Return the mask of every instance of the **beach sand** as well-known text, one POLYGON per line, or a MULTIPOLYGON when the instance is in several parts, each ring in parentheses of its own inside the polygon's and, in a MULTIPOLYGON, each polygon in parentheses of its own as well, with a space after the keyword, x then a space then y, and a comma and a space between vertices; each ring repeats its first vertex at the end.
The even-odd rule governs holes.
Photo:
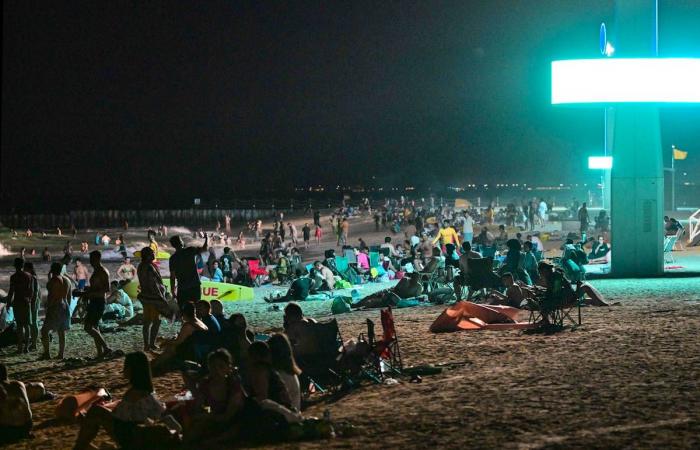
MULTIPOLYGON (((551 335, 527 334, 520 331, 487 331, 433 334, 427 329, 444 307, 431 305, 394 311, 405 366, 436 364, 445 368, 439 375, 425 376, 419 385, 400 377, 398 385, 364 384, 336 401, 313 405, 304 414, 321 417, 327 408, 333 420, 348 421, 357 427, 357 435, 327 440, 271 446, 263 448, 523 448, 700 448, 700 285, 699 277, 645 280, 599 280, 591 282, 612 302, 620 302, 619 306, 583 309, 583 325, 551 335)), ((0 350, 0 360, 7 364, 12 377, 25 381, 43 381, 49 390, 60 396, 75 393, 93 386, 104 386, 118 399, 125 390, 121 359, 69 370, 60 362, 36 362, 37 354, 17 357, 7 348, 0 350)), ((20 449, 71 448, 79 425, 54 423, 55 401, 34 404, 35 438, 9 447, 20 449)), ((227 303, 227 312, 242 310, 257 331, 272 331, 281 327, 282 311, 270 311, 260 297, 276 288, 260 288, 253 303, 227 303)), ((337 316, 344 339, 355 338, 366 329, 365 319, 371 318, 379 325, 379 310, 348 313, 337 316)), ((108 343, 127 352, 141 349, 141 328, 135 325, 122 332, 106 334, 108 343)), ((93 356, 95 346, 78 325, 69 334, 67 356, 93 356)), ((156 392, 165 400, 182 390, 181 375, 174 373, 155 379, 156 392)), ((321 320, 330 318, 330 302, 303 303, 306 313, 321 320)), ((106 434, 101 432, 95 444, 101 448, 115 448, 106 434)), ((176 326, 163 325, 163 335, 175 333, 176 326)))

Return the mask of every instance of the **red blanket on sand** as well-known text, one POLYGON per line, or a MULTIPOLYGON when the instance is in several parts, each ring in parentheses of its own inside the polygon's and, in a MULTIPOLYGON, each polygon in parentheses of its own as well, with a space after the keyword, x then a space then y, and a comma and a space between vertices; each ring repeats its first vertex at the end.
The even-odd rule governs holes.
POLYGON ((444 310, 433 323, 430 328, 430 331, 435 333, 446 332, 451 332, 463 330, 474 330, 523 329, 534 328, 538 325, 528 322, 517 322, 516 319, 522 310, 508 306, 492 305, 482 305, 464 301, 458 301, 453 305, 444 310))

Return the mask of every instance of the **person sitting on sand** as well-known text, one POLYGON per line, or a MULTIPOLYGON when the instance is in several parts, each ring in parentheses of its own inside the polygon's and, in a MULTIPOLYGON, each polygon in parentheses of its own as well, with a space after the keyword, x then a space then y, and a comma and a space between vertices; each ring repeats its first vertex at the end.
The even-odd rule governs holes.
POLYGON ((228 321, 224 315, 224 308, 223 304, 220 300, 214 299, 209 302, 211 309, 211 314, 217 321, 221 327, 223 333, 229 326, 228 321))
POLYGON ((335 279, 332 271, 328 267, 324 265, 319 261, 314 261, 314 268, 317 274, 319 274, 322 279, 321 287, 316 288, 317 291, 332 291, 335 286, 335 279))
POLYGON ((596 242, 593 244, 591 252, 588 255, 588 264, 605 264, 610 262, 610 255, 611 249, 609 244, 607 243, 602 235, 599 235, 596 242))
POLYGON ((130 319, 134 316, 133 303, 126 292, 121 287, 120 283, 117 281, 112 281, 110 284, 110 293, 106 299, 105 316, 113 316, 120 321, 125 321, 130 319))
POLYGON ((245 399, 245 394, 241 385, 240 378, 236 372, 231 354, 226 349, 219 349, 208 354, 207 361, 208 375, 197 382, 197 386, 193 393, 195 402, 194 409, 199 412, 193 416, 191 425, 185 430, 184 437, 185 443, 194 443, 204 439, 210 439, 226 431, 239 413, 243 410, 245 399))
POLYGON ((297 366, 288 337, 284 334, 273 334, 267 342, 270 350, 271 360, 272 366, 278 374, 285 386, 291 401, 291 408, 296 411, 301 411, 301 395, 299 378, 298 377, 301 373, 301 369, 297 366))
POLYGON ((229 328, 224 328, 224 337, 223 341, 226 348, 232 355, 241 372, 245 372, 247 365, 247 354, 249 346, 254 340, 254 333, 248 329, 247 321, 244 315, 240 313, 233 313, 228 320, 229 328))
POLYGON ((223 283, 225 281, 223 271, 220 269, 218 261, 213 261, 212 266, 212 268, 211 281, 223 283))
POLYGON ((296 277, 292 283, 287 293, 283 296, 265 298, 266 301, 275 303, 279 302, 298 301, 305 301, 309 295, 312 285, 312 281, 305 269, 296 266, 295 271, 296 277))
POLYGON ((159 401, 154 391, 151 372, 147 356, 142 352, 135 352, 125 356, 123 373, 130 386, 122 398, 112 409, 106 405, 93 405, 88 411, 82 421, 74 449, 79 450, 94 448, 91 444, 101 428, 105 429, 122 449, 135 448, 134 443, 138 429, 137 425, 150 420, 156 420, 160 418, 165 410, 165 405, 159 401))
POLYGON ((43 352, 41 359, 50 359, 50 335, 51 331, 56 331, 58 335, 59 345, 59 352, 56 359, 63 359, 65 352, 65 332, 70 329, 70 321, 69 301, 71 294, 72 287, 62 275, 63 267, 60 263, 52 263, 49 274, 50 279, 47 285, 47 296, 46 309, 44 321, 41 331, 41 338, 43 346, 43 352))
POLYGON ((193 303, 189 302, 183 305, 182 314, 182 326, 176 338, 165 341, 163 348, 163 352, 152 361, 153 370, 162 370, 176 358, 183 360, 194 360, 194 346, 195 342, 200 340, 202 335, 208 330, 207 326, 197 317, 195 307, 193 303))
POLYGON ((196 314, 207 327, 207 331, 201 334, 199 341, 198 340, 199 345, 208 346, 213 350, 220 344, 222 337, 222 330, 221 325, 211 313, 211 306, 208 300, 201 300, 195 303, 196 314))
POLYGON ((0 445, 8 444, 29 437, 33 426, 32 413, 25 384, 20 381, 10 381, 8 377, 7 369, 4 364, 0 364, 0 445))
POLYGON ((423 293, 423 287, 420 281, 420 274, 414 272, 409 274, 400 280, 397 285, 392 288, 392 291, 401 298, 413 298, 418 296, 423 293))
POLYGON ((260 341, 256 341, 251 344, 248 351, 249 367, 246 376, 245 382, 249 395, 259 403, 269 400, 290 409, 292 408, 292 402, 288 391, 285 384, 273 366, 269 347, 267 343, 260 341))
POLYGON ((296 357, 310 355, 316 353, 318 349, 318 345, 315 336, 312 332, 311 327, 317 322, 310 318, 304 317, 302 309, 298 303, 294 302, 290 302, 285 308, 284 313, 284 330, 289 339, 296 357))
POLYGON ((488 304, 495 305, 501 305, 510 306, 516 308, 520 308, 523 301, 530 296, 528 292, 522 289, 522 288, 519 284, 515 282, 513 275, 509 273, 505 273, 501 275, 501 280, 506 288, 505 295, 497 290, 492 290, 489 294, 487 301, 488 304))
MULTIPOLYGON (((578 300, 577 292, 573 288, 571 283, 565 276, 562 270, 556 268, 550 263, 542 260, 538 265, 539 274, 540 276, 539 285, 546 290, 547 295, 551 295, 552 287, 560 284, 564 295, 566 304, 575 304, 578 300)), ((577 290, 579 289, 585 294, 584 303, 591 306, 609 306, 600 292, 586 282, 577 282, 577 290)))

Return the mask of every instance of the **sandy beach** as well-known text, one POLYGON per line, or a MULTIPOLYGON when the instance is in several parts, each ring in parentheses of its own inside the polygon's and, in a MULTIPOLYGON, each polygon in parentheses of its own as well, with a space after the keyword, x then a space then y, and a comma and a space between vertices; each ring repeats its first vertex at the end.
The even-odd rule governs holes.
MULTIPOLYGON (((444 306, 423 306, 394 311, 405 366, 431 364, 444 368, 438 375, 425 376, 419 385, 401 377, 395 385, 366 383, 337 400, 312 405, 304 414, 321 417, 327 408, 333 420, 351 422, 357 429, 357 435, 320 441, 287 444, 286 448, 523 448, 697 448, 700 444, 700 342, 696 336, 700 325, 700 278, 670 278, 646 280, 596 280, 591 283, 618 306, 583 309, 583 325, 551 335, 530 334, 519 331, 488 331, 433 334, 427 330, 444 306)), ((36 362, 37 354, 12 356, 13 347, 0 350, 0 358, 8 367, 11 377, 25 381, 43 381, 49 390, 61 396, 95 386, 105 387, 117 398, 126 390, 121 374, 122 359, 94 363, 74 370, 56 361, 36 362)), ((79 425, 54 422, 55 401, 33 404, 35 429, 34 438, 9 447, 20 449, 71 448, 79 425)), ((271 311, 262 298, 276 287, 257 288, 255 301, 226 303, 227 313, 243 311, 254 330, 265 332, 281 328, 282 311, 271 311)), ((379 322, 378 309, 337 315, 343 339, 355 338, 365 330, 367 317, 379 322)), ((110 345, 128 352, 141 349, 141 327, 134 326, 105 335, 110 345)), ((69 332, 67 357, 92 357, 94 350, 92 343, 78 325, 69 332)), ((180 391, 182 384, 180 374, 172 373, 154 380, 161 399, 168 399, 180 391)), ((361 236, 369 243, 377 242, 384 232, 375 233, 371 223, 357 219, 351 232, 351 241, 361 236)), ((308 302, 302 305, 307 314, 320 320, 331 318, 330 302, 308 302)), ((327 232, 324 244, 304 254, 306 260, 316 258, 330 243, 327 232)), ((115 448, 115 444, 102 432, 95 443, 100 448, 115 448)), ((3 258, 3 283, 6 287, 9 259, 3 258)), ((163 325, 162 335, 175 334, 176 325, 163 325)), ((373 285, 362 288, 367 293, 387 286, 373 285)), ((250 246, 248 252, 257 251, 257 246, 250 246)))

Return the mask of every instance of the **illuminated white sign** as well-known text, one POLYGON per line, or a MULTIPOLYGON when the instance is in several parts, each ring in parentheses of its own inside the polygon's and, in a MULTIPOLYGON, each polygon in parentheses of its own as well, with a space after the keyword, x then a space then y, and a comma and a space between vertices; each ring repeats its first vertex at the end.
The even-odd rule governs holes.
POLYGON ((628 102, 661 103, 700 103, 700 58, 644 58, 634 59, 604 58, 606 59, 566 60, 552 62, 552 104, 589 103, 624 103, 628 102))

